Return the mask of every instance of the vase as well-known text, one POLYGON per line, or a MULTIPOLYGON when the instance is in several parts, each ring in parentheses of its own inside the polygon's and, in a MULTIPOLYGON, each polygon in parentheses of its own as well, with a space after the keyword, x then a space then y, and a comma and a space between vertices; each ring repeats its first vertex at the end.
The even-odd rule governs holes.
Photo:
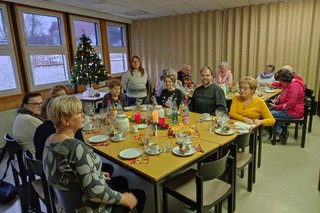
POLYGON ((88 85, 86 90, 84 91, 83 96, 86 97, 94 97, 95 96, 95 92, 94 88, 90 85, 88 85))

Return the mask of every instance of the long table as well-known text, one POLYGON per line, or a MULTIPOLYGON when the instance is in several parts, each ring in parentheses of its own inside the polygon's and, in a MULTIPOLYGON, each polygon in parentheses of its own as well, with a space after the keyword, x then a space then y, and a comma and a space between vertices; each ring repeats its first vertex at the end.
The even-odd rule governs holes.
MULTIPOLYGON (((162 212, 161 198, 162 188, 161 184, 170 178, 182 172, 182 171, 199 162, 218 151, 219 144, 214 143, 197 138, 193 138, 193 144, 200 144, 204 152, 200 152, 196 151, 193 155, 185 157, 176 156, 172 153, 164 153, 154 156, 150 156, 149 163, 147 164, 130 164, 128 160, 123 159, 119 157, 119 153, 126 148, 139 148, 143 149, 143 147, 138 144, 134 138, 136 134, 128 133, 125 140, 118 142, 110 142, 110 144, 106 146, 91 146, 97 153, 118 165, 127 170, 134 173, 149 182, 153 184, 155 205, 155 212, 162 212)), ((173 148, 176 144, 176 139, 165 136, 161 136, 159 137, 152 137, 152 141, 159 142, 161 147, 164 140, 170 141, 173 148)), ((95 134, 84 134, 85 139, 87 140, 95 134)), ((143 134, 142 129, 138 134, 143 134)), ((108 129, 108 126, 103 127, 108 129)))

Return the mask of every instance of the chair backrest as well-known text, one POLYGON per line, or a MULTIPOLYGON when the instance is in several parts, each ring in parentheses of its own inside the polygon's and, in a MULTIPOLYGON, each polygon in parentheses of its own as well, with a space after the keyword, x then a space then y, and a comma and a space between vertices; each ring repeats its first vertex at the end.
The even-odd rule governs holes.
POLYGON ((238 148, 244 148, 248 146, 249 146, 250 142, 250 140, 251 132, 246 133, 242 134, 237 135, 237 136, 234 141, 234 143, 238 145, 238 148))
POLYGON ((79 188, 75 188, 75 190, 69 191, 62 191, 54 187, 50 187, 53 189, 56 199, 57 202, 62 206, 66 213, 67 212, 77 212, 75 211, 83 206, 83 203, 81 199, 83 193, 79 188))
POLYGON ((199 170, 198 174, 201 176, 202 176, 203 180, 204 181, 220 177, 224 172, 225 172, 227 163, 227 159, 229 155, 230 151, 228 151, 228 152, 226 155, 219 159, 211 162, 206 162, 202 164, 199 170))
POLYGON ((22 181, 23 185, 24 184, 26 183, 27 171, 24 165, 23 156, 23 152, 19 144, 7 133, 5 133, 4 138, 6 140, 8 149, 9 157, 10 160, 14 160, 13 159, 17 160, 20 172, 20 177, 22 181))

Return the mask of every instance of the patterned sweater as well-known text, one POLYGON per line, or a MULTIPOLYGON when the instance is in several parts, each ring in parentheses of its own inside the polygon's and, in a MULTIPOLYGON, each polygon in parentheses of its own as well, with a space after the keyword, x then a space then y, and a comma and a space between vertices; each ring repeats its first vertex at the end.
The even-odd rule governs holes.
POLYGON ((112 204, 119 204, 122 196, 120 192, 114 191, 107 185, 102 172, 101 169, 102 162, 99 156, 94 153, 93 150, 82 142, 76 139, 68 139, 55 143, 46 142, 43 155, 44 156, 43 161, 44 171, 46 175, 49 185, 62 191, 68 191, 72 192, 76 189, 82 191, 82 207, 76 212, 111 212, 112 208, 112 204))

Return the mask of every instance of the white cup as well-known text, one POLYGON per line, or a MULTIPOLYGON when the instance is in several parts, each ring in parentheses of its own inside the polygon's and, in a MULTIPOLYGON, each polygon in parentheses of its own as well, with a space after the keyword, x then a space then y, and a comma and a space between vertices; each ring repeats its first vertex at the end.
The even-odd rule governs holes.
POLYGON ((147 110, 147 106, 146 105, 142 105, 141 108, 142 111, 146 111, 147 110))
POLYGON ((83 129, 86 130, 92 130, 93 128, 93 123, 85 123, 83 129))
POLYGON ((85 116, 84 119, 84 123, 91 123, 92 120, 90 116, 85 116))
POLYGON ((149 145, 149 152, 152 153, 157 153, 158 149, 159 151, 159 146, 158 142, 151 142, 149 145))
POLYGON ((132 127, 132 132, 134 133, 138 133, 138 127, 139 126, 135 125, 133 126, 132 127))
POLYGON ((208 113, 204 113, 201 115, 201 119, 204 120, 209 120, 210 118, 210 114, 208 113))
POLYGON ((123 136, 122 132, 114 132, 114 134, 113 138, 116 140, 120 140, 124 137, 123 136))

